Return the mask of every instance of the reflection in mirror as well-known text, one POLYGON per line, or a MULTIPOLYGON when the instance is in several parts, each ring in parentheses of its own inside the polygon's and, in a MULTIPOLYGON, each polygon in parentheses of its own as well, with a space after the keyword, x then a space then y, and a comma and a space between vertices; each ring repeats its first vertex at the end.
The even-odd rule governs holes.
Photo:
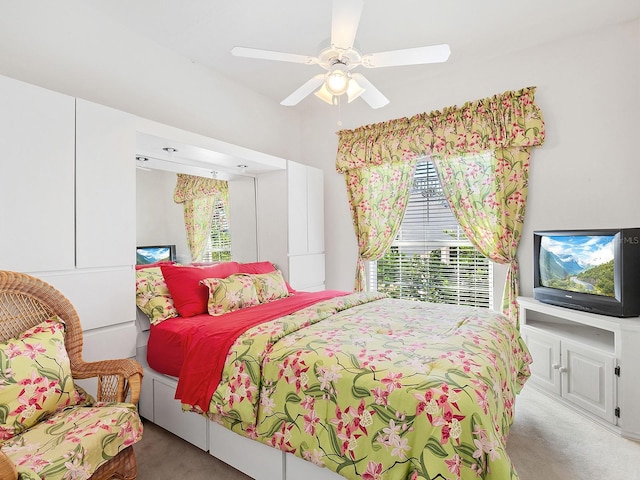
MULTIPOLYGON (((175 244, 178 263, 189 263, 193 261, 190 254, 184 227, 184 215, 182 205, 174 202, 174 191, 177 179, 177 173, 149 168, 137 169, 136 205, 137 223, 137 245, 152 244, 175 244)), ((241 262, 257 261, 255 190, 255 183, 253 177, 237 177, 229 181, 229 213, 226 219, 227 224, 226 235, 232 239, 230 259, 241 262)), ((204 258, 205 262, 215 258, 204 258)))

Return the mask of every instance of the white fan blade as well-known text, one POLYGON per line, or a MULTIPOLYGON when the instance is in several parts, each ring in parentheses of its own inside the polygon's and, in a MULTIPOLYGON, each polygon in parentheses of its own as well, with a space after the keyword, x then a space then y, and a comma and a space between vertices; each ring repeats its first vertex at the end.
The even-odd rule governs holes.
POLYGON ((437 45, 382 52, 364 55, 363 54, 362 63, 365 67, 373 68, 393 66, 412 65, 444 62, 448 59, 451 52, 448 44, 437 45))
POLYGON ((310 94, 324 82, 325 76, 324 74, 318 74, 309 80, 281 102, 280 101, 281 105, 292 106, 297 104, 303 99, 310 94))
POLYGON ((364 4, 363 0, 334 0, 332 10, 332 20, 331 45, 336 48, 347 50, 353 48, 355 38, 364 4))
POLYGON ((243 47, 233 47, 231 53, 235 56, 271 60, 307 64, 313 64, 317 63, 317 58, 309 56, 289 53, 243 47))
POLYGON ((353 72, 351 81, 356 80, 361 88, 365 89, 359 96, 368 103, 372 108, 376 109, 384 106, 388 104, 389 100, 361 74, 353 72))

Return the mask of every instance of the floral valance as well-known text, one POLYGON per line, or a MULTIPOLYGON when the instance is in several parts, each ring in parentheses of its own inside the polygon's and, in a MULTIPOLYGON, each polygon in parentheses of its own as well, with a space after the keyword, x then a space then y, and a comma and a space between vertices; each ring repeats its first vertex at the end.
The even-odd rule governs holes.
POLYGON ((219 197, 226 198, 228 194, 228 182, 224 180, 219 180, 215 179, 184 174, 178 174, 176 186, 174 192, 174 202, 181 203, 191 200, 208 197, 219 197))
POLYGON ((474 153, 500 148, 537 146, 544 142, 545 130, 541 111, 534 102, 535 86, 515 91, 510 91, 488 98, 466 103, 461 107, 453 106, 442 110, 360 127, 356 129, 338 131, 339 143, 336 162, 336 170, 341 173, 369 165, 379 165, 383 163, 405 161, 428 155, 450 155, 474 153))

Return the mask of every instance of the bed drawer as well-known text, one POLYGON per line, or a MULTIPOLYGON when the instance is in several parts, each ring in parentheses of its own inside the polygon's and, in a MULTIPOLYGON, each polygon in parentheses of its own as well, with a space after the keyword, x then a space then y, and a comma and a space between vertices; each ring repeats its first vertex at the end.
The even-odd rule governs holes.
POLYGON ((173 379, 166 377, 155 377, 151 379, 153 386, 153 423, 171 432, 181 438, 206 451, 209 447, 208 442, 208 422, 207 418, 195 413, 182 411, 180 402, 174 398, 175 391, 177 383, 173 379))
POLYGON ((268 446, 257 441, 251 440, 227 429, 214 422, 209 422, 210 430, 210 451, 212 455, 256 480, 284 480, 284 455, 282 451, 268 446))

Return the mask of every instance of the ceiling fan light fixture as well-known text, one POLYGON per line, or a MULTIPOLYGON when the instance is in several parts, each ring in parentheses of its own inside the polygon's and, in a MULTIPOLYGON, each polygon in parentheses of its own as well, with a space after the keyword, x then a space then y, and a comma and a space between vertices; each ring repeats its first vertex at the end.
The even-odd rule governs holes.
POLYGON ((334 105, 334 96, 328 89, 326 83, 321 84, 323 85, 313 94, 325 102, 331 105, 334 105))
POLYGON ((349 83, 346 93, 348 98, 348 103, 350 103, 354 100, 361 96, 366 90, 362 87, 352 78, 349 83))
POLYGON ((279 103, 285 106, 294 106, 313 92, 319 98, 332 105, 339 105, 340 97, 346 93, 349 102, 361 97, 372 109, 380 108, 388 104, 389 100, 370 82, 353 68, 361 67, 372 68, 427 64, 443 62, 448 59, 451 52, 448 44, 433 45, 372 53, 363 55, 356 45, 355 39, 365 0, 332 0, 331 36, 328 42, 323 42, 320 53, 316 57, 275 51, 243 47, 233 47, 232 54, 236 56, 297 63, 319 66, 327 72, 317 74, 279 103))
POLYGON ((346 92, 349 86, 350 77, 347 71, 339 65, 333 67, 326 77, 325 85, 329 93, 336 96, 340 96, 346 92))

